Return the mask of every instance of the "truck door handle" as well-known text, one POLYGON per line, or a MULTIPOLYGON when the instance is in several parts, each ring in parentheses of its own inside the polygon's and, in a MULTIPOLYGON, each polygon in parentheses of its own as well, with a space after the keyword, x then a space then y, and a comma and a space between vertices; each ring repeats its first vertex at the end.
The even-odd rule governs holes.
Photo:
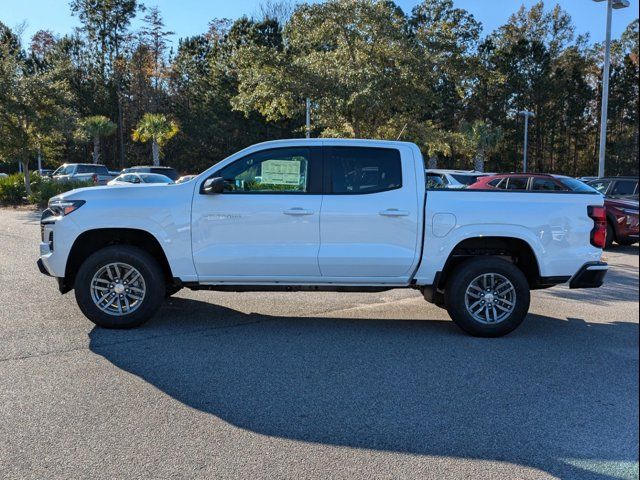
POLYGON ((310 215, 314 214, 314 211, 296 207, 297 208, 292 208, 282 211, 286 215, 292 215, 297 216, 310 215))
POLYGON ((399 210, 394 208, 390 208, 390 209, 383 210, 379 212, 379 215, 384 216, 392 217, 409 216, 411 212, 404 210, 399 210))

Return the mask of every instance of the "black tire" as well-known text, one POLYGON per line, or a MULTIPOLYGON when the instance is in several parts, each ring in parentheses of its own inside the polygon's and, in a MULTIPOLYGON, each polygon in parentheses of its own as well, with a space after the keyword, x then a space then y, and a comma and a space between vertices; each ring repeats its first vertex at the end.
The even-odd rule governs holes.
POLYGON ((605 249, 609 249, 612 248, 615 238, 615 231, 611 223, 612 222, 607 221, 607 229, 606 238, 605 249))
POLYGON ((474 336, 485 337, 498 337, 508 334, 518 327, 524 320, 528 312, 530 301, 530 288, 526 278, 520 269, 513 264, 503 259, 492 257, 482 257, 468 260, 457 266, 449 277, 445 290, 445 301, 450 318, 464 331, 474 336), (494 324, 483 323, 475 319, 467 309, 465 302, 465 295, 470 284, 479 276, 488 273, 493 273, 501 275, 511 282, 515 291, 515 306, 512 312, 504 319, 494 324))
POLYGON ((630 246, 635 244, 639 242, 637 241, 639 240, 631 239, 626 238, 628 239, 618 239, 617 242, 619 245, 624 246, 630 246))
POLYGON ((115 329, 127 329, 136 327, 142 324, 152 317, 160 306, 164 298, 165 290, 165 282, 163 273, 157 261, 145 251, 136 247, 125 245, 114 245, 102 249, 89 256, 80 267, 77 273, 74 286, 76 299, 81 310, 86 317, 95 324, 101 327, 115 329), (138 270, 143 279, 146 286, 146 291, 143 299, 137 308, 129 314, 117 315, 111 315, 102 311, 94 302, 91 295, 91 283, 94 276, 101 268, 113 262, 120 262, 131 266, 138 270))

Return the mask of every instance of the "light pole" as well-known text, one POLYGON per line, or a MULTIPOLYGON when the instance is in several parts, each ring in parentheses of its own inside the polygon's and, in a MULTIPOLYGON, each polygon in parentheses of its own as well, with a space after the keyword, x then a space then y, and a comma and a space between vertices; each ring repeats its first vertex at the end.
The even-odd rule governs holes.
MULTIPOLYGON (((609 82, 610 58, 611 29, 612 9, 621 9, 629 6, 629 0, 607 0, 605 54, 603 72, 602 88, 601 111, 600 140, 599 147, 598 177, 603 177, 605 174, 605 161, 606 139, 608 104, 609 82)), ((596 2, 601 2, 606 0, 593 0, 596 2)))
POLYGON ((523 172, 527 173, 527 161, 528 139, 528 130, 529 118, 535 117, 535 113, 527 110, 524 110, 517 113, 524 116, 524 136, 523 159, 523 172))

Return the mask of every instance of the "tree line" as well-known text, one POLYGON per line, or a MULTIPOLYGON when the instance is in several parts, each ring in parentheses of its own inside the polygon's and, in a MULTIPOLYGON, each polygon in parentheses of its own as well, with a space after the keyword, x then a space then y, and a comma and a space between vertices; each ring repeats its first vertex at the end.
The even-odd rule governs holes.
MULTIPOLYGON (((235 20, 213 19, 205 33, 179 40, 176 47, 170 49, 169 32, 158 8, 147 8, 138 0, 71 0, 70 11, 82 25, 71 34, 60 36, 48 30, 39 31, 24 45, 19 34, 0 22, 0 163, 21 161, 26 168, 40 157, 48 167, 67 162, 99 161, 113 168, 160 161, 188 173, 199 172, 241 148, 263 140, 305 136, 305 99, 311 99, 312 136, 400 139, 418 143, 430 165, 445 168, 483 168, 492 171, 516 171, 522 169, 523 119, 517 112, 526 109, 536 113, 530 125, 529 170, 577 175, 596 174, 603 52, 603 45, 577 32, 570 16, 559 5, 549 10, 541 2, 518 10, 494 32, 483 32, 482 26, 467 10, 456 8, 452 0, 424 0, 407 13, 390 0, 330 0, 320 3, 296 5, 267 1, 256 15, 235 20), (140 29, 131 28, 136 16, 142 20, 140 29)), ((637 18, 612 45, 607 156, 607 174, 638 174, 638 22, 637 18)))

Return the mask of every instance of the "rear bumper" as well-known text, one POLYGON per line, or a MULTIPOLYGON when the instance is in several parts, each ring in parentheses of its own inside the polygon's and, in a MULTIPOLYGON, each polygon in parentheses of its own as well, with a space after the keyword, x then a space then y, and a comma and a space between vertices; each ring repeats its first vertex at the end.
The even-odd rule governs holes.
POLYGON ((603 285, 605 276, 609 268, 608 264, 603 262, 589 262, 584 265, 581 268, 571 279, 569 285, 570 289, 583 288, 597 288, 603 285))

